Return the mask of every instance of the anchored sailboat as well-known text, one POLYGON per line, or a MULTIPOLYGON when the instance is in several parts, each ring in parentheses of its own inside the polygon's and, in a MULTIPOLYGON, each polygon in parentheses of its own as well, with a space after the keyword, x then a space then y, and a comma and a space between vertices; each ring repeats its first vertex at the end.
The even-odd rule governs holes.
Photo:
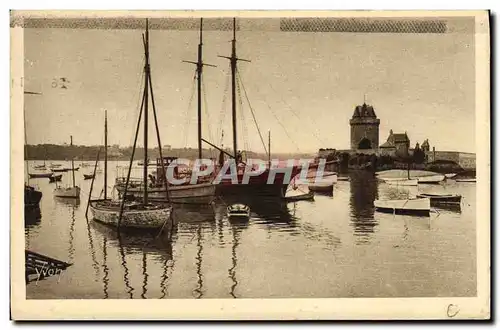
MULTIPOLYGON (((148 118, 149 92, 151 92, 151 98, 160 156, 162 159, 162 153, 151 80, 149 54, 149 31, 148 20, 146 20, 146 31, 143 37, 143 41, 145 53, 145 64, 144 68, 145 78, 143 97, 138 120, 132 152, 129 165, 128 172, 121 201, 115 201, 107 198, 107 115, 105 118, 105 155, 104 184, 104 199, 91 200, 89 195, 89 201, 88 205, 93 215, 95 221, 101 222, 112 226, 147 229, 152 229, 163 228, 171 219, 172 205, 162 202, 155 202, 149 199, 148 178, 148 118), (142 201, 135 198, 129 198, 128 191, 131 171, 135 152, 142 114, 144 114, 144 156, 142 201)), ((168 191, 169 187, 166 184, 164 187, 167 200, 169 195, 168 191)))
MULTIPOLYGON (((279 171, 272 168, 270 162, 265 170, 261 173, 248 173, 249 181, 245 184, 243 180, 246 171, 252 172, 252 169, 248 168, 242 159, 241 153, 238 149, 237 138, 236 78, 237 74, 237 62, 240 61, 250 62, 251 61, 236 57, 236 19, 233 17, 233 30, 232 49, 231 56, 218 56, 230 60, 231 75, 232 113, 233 154, 228 153, 215 145, 203 139, 203 141, 231 158, 230 161, 236 162, 236 167, 238 168, 237 179, 237 183, 233 183, 232 178, 223 178, 217 185, 217 193, 221 195, 233 195, 238 194, 258 196, 263 195, 284 198, 288 186, 287 175, 283 172, 290 172, 289 178, 295 177, 301 170, 301 166, 295 165, 290 167, 280 168, 279 171), (274 177, 274 181, 268 183, 269 176, 274 177)), ((219 174, 221 170, 225 170, 224 165, 219 165, 216 172, 219 174)))
MULTIPOLYGON (((56 187, 54 190, 54 195, 55 197, 66 198, 74 198, 79 199, 80 195, 80 187, 75 184, 75 174, 74 161, 72 157, 71 162, 72 182, 72 186, 64 187, 56 187)), ((70 146, 73 146, 73 140, 71 135, 70 138, 70 146)))
MULTIPOLYGON (((210 204, 215 198, 215 193, 216 187, 212 183, 212 178, 208 177, 199 177, 196 183, 191 183, 190 177, 186 177, 187 182, 179 184, 169 184, 169 199, 171 203, 198 204, 210 204)), ((203 19, 200 20, 200 39, 198 47, 198 62, 188 61, 183 62, 196 64, 198 101, 198 158, 202 160, 202 120, 201 116, 202 110, 202 98, 201 91, 203 66, 209 66, 214 67, 214 65, 203 63, 202 52, 203 40, 203 19)), ((163 168, 168 167, 175 158, 169 157, 160 157, 157 161, 156 165, 157 169, 157 178, 151 177, 153 187, 149 188, 149 193, 151 200, 162 201, 166 201, 167 197, 165 187, 168 183, 164 174, 163 168)), ((139 182, 134 182, 134 187, 128 188, 127 193, 135 197, 141 196, 144 192, 144 186, 139 182)), ((115 187, 120 194, 123 194, 125 190, 125 182, 124 178, 117 178, 115 187)))

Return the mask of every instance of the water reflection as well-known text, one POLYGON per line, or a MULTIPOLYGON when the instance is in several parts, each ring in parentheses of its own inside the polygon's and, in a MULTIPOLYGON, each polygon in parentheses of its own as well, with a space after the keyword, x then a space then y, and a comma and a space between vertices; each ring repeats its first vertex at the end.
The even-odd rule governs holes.
POLYGON ((143 281, 141 298, 143 299, 147 299, 146 295, 147 291, 147 280, 149 276, 147 272, 147 255, 144 250, 142 254, 142 269, 143 281))
POLYGON ((369 242, 369 238, 374 232, 375 228, 378 224, 374 217, 375 208, 374 207, 374 200, 378 198, 378 182, 373 173, 365 171, 355 171, 350 174, 350 202, 351 224, 354 228, 354 234, 357 238, 356 242, 361 244, 369 242))
POLYGON ((231 228, 232 238, 231 245, 232 243, 231 250, 231 266, 228 271, 229 278, 231 279, 232 283, 231 287, 230 294, 233 298, 238 298, 236 294, 236 290, 238 283, 236 273, 236 269, 238 264, 237 249, 240 243, 241 232, 247 227, 244 223, 239 223, 231 222, 231 228))
POLYGON ((108 292, 109 276, 109 269, 107 263, 107 238, 108 237, 104 236, 103 241, 103 263, 102 261, 103 268, 103 287, 104 299, 107 299, 109 296, 108 292))
POLYGON ((148 266, 150 261, 154 263, 161 262, 163 266, 163 271, 164 275, 160 283, 162 298, 166 295, 167 276, 166 275, 172 259, 172 242, 170 239, 170 234, 163 231, 159 234, 156 232, 147 232, 139 230, 125 229, 117 232, 114 228, 97 222, 92 222, 92 227, 103 236, 103 275, 102 279, 103 283, 103 290, 105 298, 109 298, 108 291, 110 273, 110 269, 107 263, 109 247, 113 247, 117 250, 120 260, 120 265, 123 270, 123 281, 125 288, 125 293, 128 298, 134 298, 134 293, 137 289, 132 286, 130 278, 130 270, 127 263, 127 255, 141 255, 141 290, 140 298, 147 299, 148 286, 151 275, 148 270, 148 266))
POLYGON ((198 226, 197 233, 197 243, 196 264, 197 282, 198 286, 194 291, 196 294, 196 298, 202 298, 203 294, 203 278, 201 270, 202 264, 202 254, 203 250, 202 237, 202 230, 201 226, 198 226))
POLYGON ((121 236, 122 235, 118 232, 117 234, 119 243, 119 252, 121 260, 121 266, 123 267, 124 273, 123 278, 126 289, 126 293, 127 293, 129 298, 132 299, 134 290, 130 283, 129 275, 130 275, 126 260, 126 256, 125 253, 121 236))

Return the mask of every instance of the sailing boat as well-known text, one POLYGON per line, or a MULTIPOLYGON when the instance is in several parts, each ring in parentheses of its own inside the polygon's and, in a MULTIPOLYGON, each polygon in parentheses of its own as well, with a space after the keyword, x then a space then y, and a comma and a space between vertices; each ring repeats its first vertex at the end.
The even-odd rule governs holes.
MULTIPOLYGON (((211 183, 214 178, 200 177, 196 183, 189 182, 178 184, 169 185, 169 198, 171 203, 198 204, 210 204, 215 198, 216 186, 211 183)), ((200 23, 200 39, 198 47, 198 62, 188 61, 184 62, 196 65, 197 78, 198 108, 198 158, 202 160, 202 120, 201 116, 202 110, 202 98, 201 91, 203 66, 215 67, 209 64, 203 63, 202 53, 203 23, 202 17, 200 23)), ((167 199, 165 188, 166 181, 166 177, 162 168, 170 165, 173 157, 166 157, 157 159, 157 173, 158 179, 152 178, 154 186, 149 190, 151 199, 158 201, 166 201, 167 199)), ((140 197, 143 193, 143 186, 138 182, 137 187, 130 188, 126 191, 135 197, 140 197)), ((115 186, 119 193, 124 194, 125 186, 123 178, 117 178, 115 186)), ((148 164, 149 160, 145 162, 140 162, 141 165, 148 164)))
MULTIPOLYGON (((27 175, 27 181, 24 186, 24 199, 25 209, 35 208, 39 207, 39 203, 41 199, 43 194, 32 186, 30 184, 29 180, 31 176, 29 172, 29 163, 28 158, 27 143, 26 124, 25 111, 23 111, 24 128, 25 134, 25 159, 27 175)), ((24 91, 24 94, 29 94, 40 95, 40 93, 30 92, 24 91)))
MULTIPOLYGON (((291 167, 280 168, 275 174, 269 163, 267 168, 260 174, 251 173, 248 183, 243 183, 243 179, 246 171, 252 172, 252 169, 247 169, 246 165, 242 160, 241 153, 238 149, 237 140, 236 87, 237 62, 242 61, 251 62, 244 59, 238 58, 236 54, 236 19, 233 17, 233 28, 232 51, 231 56, 218 56, 230 60, 232 83, 231 87, 232 99, 232 120, 233 142, 233 154, 228 153, 215 145, 203 139, 203 141, 217 149, 222 153, 230 157, 231 161, 235 161, 238 169, 237 178, 237 183, 233 183, 232 179, 226 176, 217 184, 217 194, 222 195, 249 195, 256 196, 263 195, 281 198, 285 196, 289 182, 286 182, 286 176, 284 169, 291 173, 290 178, 295 177, 301 170, 301 166, 297 165, 291 167), (270 183, 267 182, 271 172, 274 176, 274 181, 270 183)), ((218 166, 216 171, 218 175, 225 166, 218 166)))
MULTIPOLYGON (((75 185, 75 174, 74 161, 72 157, 71 162, 72 169, 71 167, 72 177, 72 186, 66 187, 56 187, 54 190, 54 195, 55 197, 66 198, 74 198, 79 199, 80 197, 80 187, 75 185)), ((70 137, 70 146, 74 145, 73 144, 73 140, 71 135, 70 137)))
MULTIPOLYGON (((163 228, 171 219, 172 206, 166 203, 153 202, 149 199, 148 182, 148 172, 147 168, 148 158, 148 92, 151 92, 152 103, 160 156, 162 159, 161 143, 159 133, 152 87, 151 80, 149 58, 149 34, 148 21, 146 18, 146 32, 143 36, 143 40, 145 52, 145 64, 144 68, 145 78, 143 97, 138 120, 133 147, 128 170, 128 173, 121 201, 115 201, 107 198, 107 115, 105 118, 105 150, 104 173, 104 199, 91 200, 91 196, 94 179, 92 181, 88 205, 93 215, 94 220, 111 226, 146 229, 152 229, 163 228), (127 193, 136 146, 143 109, 144 111, 144 154, 143 177, 143 192, 142 201, 134 198, 130 199, 127 193)), ((168 186, 165 186, 166 194, 168 198, 168 186)), ((94 175, 97 166, 98 158, 94 170, 94 175)))

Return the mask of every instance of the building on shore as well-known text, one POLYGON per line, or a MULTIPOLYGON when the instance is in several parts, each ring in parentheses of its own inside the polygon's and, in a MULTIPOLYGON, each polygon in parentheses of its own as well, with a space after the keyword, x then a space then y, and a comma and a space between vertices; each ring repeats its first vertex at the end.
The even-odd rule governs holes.
POLYGON ((358 155, 382 157, 395 157, 393 158, 412 156, 417 149, 423 152, 424 164, 444 162, 454 163, 465 169, 475 169, 476 163, 474 153, 461 152, 455 151, 436 151, 435 147, 431 147, 428 139, 424 140, 420 146, 417 141, 415 149, 410 148, 410 138, 407 132, 401 133, 395 133, 391 130, 385 142, 379 145, 379 134, 380 120, 376 115, 374 107, 365 103, 355 106, 352 117, 349 121, 350 127, 350 149, 343 150, 328 148, 321 148, 318 153, 318 158, 333 159, 340 154, 346 154, 352 157, 358 155))

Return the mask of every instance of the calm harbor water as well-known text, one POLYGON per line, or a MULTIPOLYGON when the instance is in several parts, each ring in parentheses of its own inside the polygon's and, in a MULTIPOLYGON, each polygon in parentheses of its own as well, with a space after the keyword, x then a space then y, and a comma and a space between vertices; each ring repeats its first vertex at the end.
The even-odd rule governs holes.
MULTIPOLYGON (((226 201, 218 201, 214 208, 207 207, 201 210, 183 207, 175 210, 174 215, 177 224, 171 240, 155 234, 120 233, 84 217, 91 180, 83 180, 83 173, 91 173, 92 167, 85 167, 76 172, 76 182, 82 189, 80 203, 53 198, 54 184, 45 179, 31 179, 30 183, 38 187, 43 193, 40 209, 41 217, 25 226, 26 248, 73 264, 60 275, 27 284, 27 299, 130 298, 279 298, 376 297, 476 296, 476 268, 475 183, 459 183, 451 181, 438 185, 422 185, 418 187, 396 187, 377 182, 370 172, 350 172, 350 181, 338 181, 332 196, 316 195, 315 200, 290 203, 263 202, 251 204, 252 213, 249 221, 236 223, 228 220, 225 215, 226 201), (445 192, 461 194, 464 198, 460 209, 439 209, 429 217, 403 216, 374 212, 373 199, 412 196, 419 192, 445 192)), ((93 197, 97 197, 103 186, 103 173, 96 175, 93 197)), ((116 162, 110 162, 108 177, 110 187, 114 181, 116 162)), ((64 173, 62 185, 71 184, 71 173, 64 173)))

